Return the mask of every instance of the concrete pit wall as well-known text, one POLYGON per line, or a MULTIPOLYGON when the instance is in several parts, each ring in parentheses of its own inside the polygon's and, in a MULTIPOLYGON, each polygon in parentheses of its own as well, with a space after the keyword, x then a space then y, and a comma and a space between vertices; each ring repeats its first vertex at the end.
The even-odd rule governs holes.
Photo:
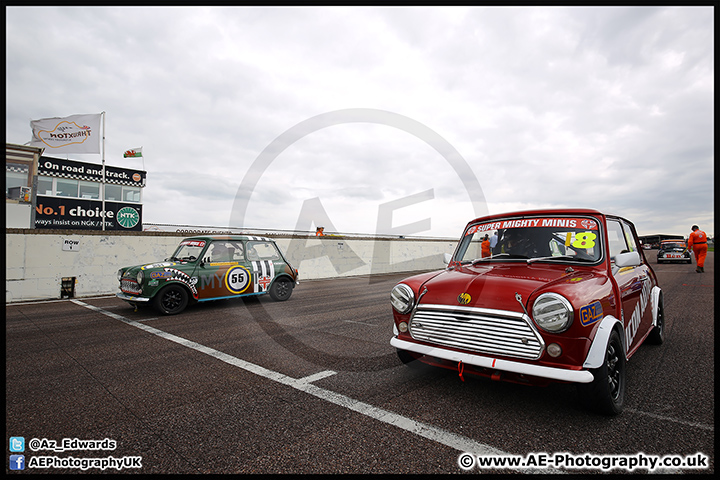
MULTIPOLYGON (((125 266, 156 262, 170 257, 181 239, 189 235, 170 232, 97 232, 20 229, 6 229, 6 303, 65 298, 77 298, 113 294, 118 291, 117 270, 125 266)), ((300 281, 308 280, 366 275, 425 271, 444 268, 443 254, 453 252, 457 243, 453 240, 382 238, 291 236, 272 236, 288 260, 300 273, 300 281)))

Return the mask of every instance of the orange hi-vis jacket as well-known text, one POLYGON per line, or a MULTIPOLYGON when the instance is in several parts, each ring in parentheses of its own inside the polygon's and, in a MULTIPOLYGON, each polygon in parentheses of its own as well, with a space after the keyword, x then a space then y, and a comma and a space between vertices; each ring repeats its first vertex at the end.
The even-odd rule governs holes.
POLYGON ((483 258, 491 256, 490 241, 488 240, 484 240, 481 244, 481 255, 483 258))
POLYGON ((706 233, 698 229, 692 232, 689 237, 688 242, 688 249, 692 249, 693 253, 695 254, 698 267, 704 267, 704 263, 707 252, 707 238, 706 233))

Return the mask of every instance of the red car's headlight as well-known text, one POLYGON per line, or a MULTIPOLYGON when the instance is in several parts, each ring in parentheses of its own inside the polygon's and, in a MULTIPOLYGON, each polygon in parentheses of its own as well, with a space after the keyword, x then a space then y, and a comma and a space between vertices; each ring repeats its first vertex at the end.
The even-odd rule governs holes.
POLYGON ((538 327, 550 333, 560 333, 568 329, 572 322, 573 318, 573 308, 569 301, 564 297, 555 293, 543 293, 534 302, 532 310, 533 318, 538 327))
POLYGON ((391 303, 393 307, 398 313, 405 314, 411 311, 414 306, 415 299, 412 289, 407 285, 400 283, 393 288, 391 292, 391 303))

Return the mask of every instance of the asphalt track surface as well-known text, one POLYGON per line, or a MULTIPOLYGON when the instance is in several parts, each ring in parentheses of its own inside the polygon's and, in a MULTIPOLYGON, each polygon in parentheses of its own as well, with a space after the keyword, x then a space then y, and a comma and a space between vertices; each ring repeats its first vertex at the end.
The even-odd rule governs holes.
MULTIPOLYGON (((643 345, 628 364, 627 408, 620 416, 609 418, 582 411, 573 385, 559 384, 541 388, 501 383, 437 369, 415 371, 401 364, 389 342, 391 331, 390 289, 403 275, 301 282, 288 302, 276 303, 268 298, 214 302, 195 306, 176 316, 159 316, 151 309, 134 310, 114 296, 6 305, 6 473, 100 473, 99 463, 83 471, 81 459, 125 459, 130 467, 121 473, 405 473, 603 473, 602 458, 659 458, 672 464, 653 473, 714 474, 714 253, 709 253, 704 274, 696 274, 694 265, 655 265, 655 250, 647 252, 665 294, 666 340, 662 346, 643 345), (472 460, 505 454, 541 468, 460 468, 461 453, 470 452, 472 460), (26 469, 22 472, 10 470, 10 437, 24 437, 26 469), (113 450, 92 450, 78 440, 113 440, 113 450), (554 461, 563 454, 582 469, 576 470, 568 463, 541 465, 549 456, 554 461)), ((614 468, 607 473, 648 473, 648 469, 614 468)))

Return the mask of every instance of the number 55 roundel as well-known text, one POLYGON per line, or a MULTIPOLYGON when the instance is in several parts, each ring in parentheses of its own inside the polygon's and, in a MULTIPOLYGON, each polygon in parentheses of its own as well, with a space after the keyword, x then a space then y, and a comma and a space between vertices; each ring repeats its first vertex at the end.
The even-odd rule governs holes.
POLYGON ((245 267, 238 265, 230 268, 226 273, 224 281, 226 287, 231 293, 236 294, 242 293, 247 289, 251 282, 251 274, 245 267))

